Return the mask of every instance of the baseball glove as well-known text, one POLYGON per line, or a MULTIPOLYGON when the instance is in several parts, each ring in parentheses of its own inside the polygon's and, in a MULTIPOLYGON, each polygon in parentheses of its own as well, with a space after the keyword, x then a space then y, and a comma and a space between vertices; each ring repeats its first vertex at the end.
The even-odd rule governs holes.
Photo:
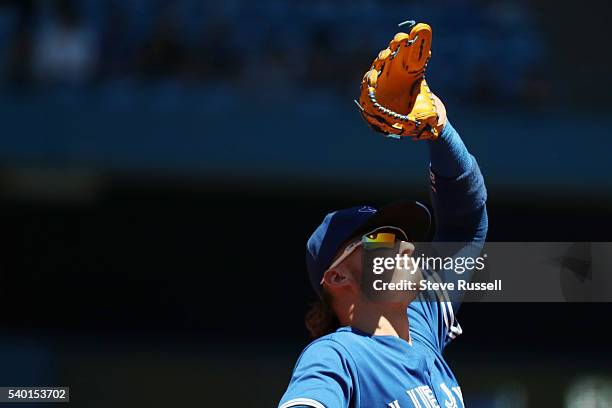
POLYGON ((431 53, 432 30, 429 25, 422 23, 416 24, 412 20, 400 24, 400 27, 408 25, 411 29, 409 34, 401 32, 396 34, 386 49, 382 50, 374 60, 369 71, 365 73, 361 83, 361 90, 358 105, 362 116, 373 129, 393 138, 410 137, 414 140, 434 139, 438 137, 443 125, 440 114, 444 107, 430 90, 425 79, 425 72, 431 53))

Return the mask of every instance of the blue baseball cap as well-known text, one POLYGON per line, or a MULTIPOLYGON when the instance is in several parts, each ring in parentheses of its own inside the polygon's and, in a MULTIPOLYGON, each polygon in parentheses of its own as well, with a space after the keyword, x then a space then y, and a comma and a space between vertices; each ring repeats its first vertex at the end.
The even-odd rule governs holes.
POLYGON ((409 241, 414 242, 427 242, 431 223, 431 214, 425 205, 413 200, 401 200, 385 206, 379 209, 368 205, 357 206, 332 212, 326 215, 322 222, 311 235, 307 243, 306 263, 310 281, 316 293, 321 296, 321 281, 325 272, 331 264, 337 253, 346 242, 355 237, 366 233, 379 227, 390 226, 402 229, 406 234, 409 241))

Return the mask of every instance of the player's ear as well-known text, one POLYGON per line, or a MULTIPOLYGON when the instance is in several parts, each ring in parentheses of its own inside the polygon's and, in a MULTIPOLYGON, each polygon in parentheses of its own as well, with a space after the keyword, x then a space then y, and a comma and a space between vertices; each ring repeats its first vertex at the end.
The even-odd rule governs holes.
POLYGON ((323 284, 332 290, 338 288, 344 287, 352 284, 353 280, 352 276, 346 268, 337 267, 327 271, 323 278, 323 284))

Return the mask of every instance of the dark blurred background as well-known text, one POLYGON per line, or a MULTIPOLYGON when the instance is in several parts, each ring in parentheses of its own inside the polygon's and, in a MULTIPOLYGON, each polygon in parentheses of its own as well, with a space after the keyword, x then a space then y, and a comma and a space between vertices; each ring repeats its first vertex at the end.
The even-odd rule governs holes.
MULTIPOLYGON (((445 102, 449 117, 479 161, 489 187, 490 241, 612 241, 611 108, 610 3, 507 0, 385 1, 357 0, 280 1, 114 0, 0 0, 0 308, 0 385, 71 385, 73 404, 81 406, 275 406, 285 388, 295 360, 308 340, 301 318, 313 296, 304 270, 304 244, 311 231, 329 210, 360 203, 381 204, 401 196, 427 200, 427 149, 422 144, 384 140, 367 128, 352 105, 360 80, 378 50, 384 48, 404 19, 429 22, 434 29, 433 56, 426 75, 432 88, 445 102)), ((459 317, 465 333, 447 349, 469 407, 612 407, 612 358, 608 332, 611 304, 540 304, 465 304, 459 317)))

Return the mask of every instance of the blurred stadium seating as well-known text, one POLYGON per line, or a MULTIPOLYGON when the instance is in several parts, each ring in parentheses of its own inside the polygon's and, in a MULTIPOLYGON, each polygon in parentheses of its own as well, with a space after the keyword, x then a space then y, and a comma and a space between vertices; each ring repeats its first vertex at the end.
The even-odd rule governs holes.
POLYGON ((285 87, 330 89, 343 95, 353 95, 355 86, 353 78, 359 78, 369 63, 375 50, 381 49, 393 33, 395 24, 412 17, 429 22, 435 29, 435 55, 439 62, 431 65, 429 71, 436 84, 448 96, 478 104, 493 102, 533 102, 533 98, 542 98, 546 79, 542 74, 546 48, 532 11, 526 2, 496 0, 487 4, 469 1, 448 1, 443 4, 392 1, 376 2, 370 0, 344 1, 287 2, 279 0, 208 2, 190 0, 168 1, 131 0, 43 1, 22 0, 4 3, 0 10, 0 30, 5 34, 0 50, 8 63, 2 73, 2 84, 36 87, 75 82, 81 86, 95 84, 104 86, 119 80, 143 80, 214 83, 224 80, 230 87, 256 81, 271 89, 285 87))
MULTIPOLYGON (((373 150, 399 158, 399 152, 374 140, 351 106, 360 79, 374 55, 392 36, 399 21, 412 17, 432 23, 435 33, 434 58, 427 73, 434 90, 445 99, 451 118, 480 156, 491 186, 537 188, 562 184, 581 192, 611 185, 605 167, 612 140, 604 135, 601 109, 573 112, 573 99, 559 100, 560 82, 566 79, 550 67, 560 61, 551 61, 551 24, 525 1, 374 2, 370 1, 228 1, 223 3, 194 1, 69 1, 4 1, 0 7, 0 55, 5 62, 0 71, 0 116, 12 136, 0 139, 0 157, 15 166, 83 166, 98 171, 176 171, 207 176, 278 178, 284 176, 316 177, 344 182, 362 173, 363 154, 373 150), (586 133, 602 147, 592 152, 577 134, 586 133), (524 158, 523 166, 515 166, 513 155, 524 158), (495 151, 505 151, 507 159, 501 161, 495 151), (342 160, 328 161, 331 156, 343 156, 342 160)), ((400 167, 400 160, 385 160, 367 173, 371 180, 383 183, 400 167)), ((419 150, 411 148, 405 159, 418 162, 419 150)), ((406 178, 417 184, 421 173, 409 173, 406 178)))

